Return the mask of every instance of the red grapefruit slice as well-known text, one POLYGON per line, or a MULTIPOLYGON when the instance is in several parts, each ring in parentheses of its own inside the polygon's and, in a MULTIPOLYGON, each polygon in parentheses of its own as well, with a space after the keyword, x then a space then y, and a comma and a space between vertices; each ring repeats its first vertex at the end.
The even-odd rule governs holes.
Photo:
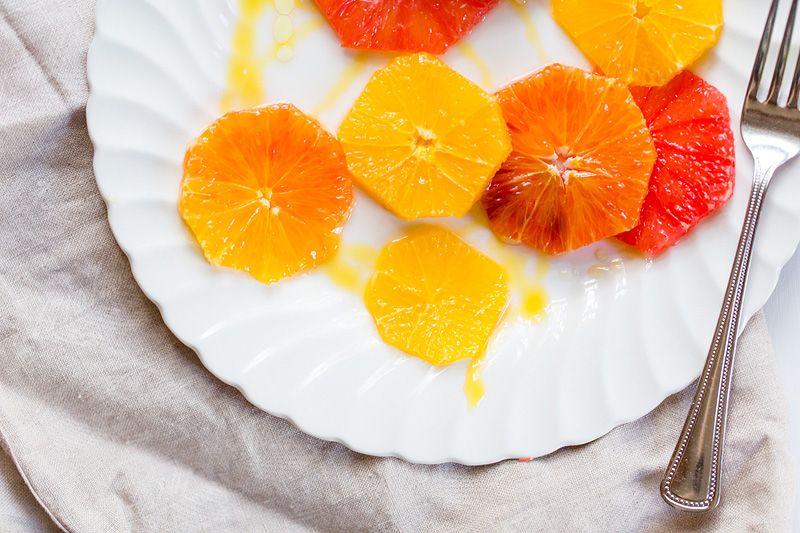
POLYGON ((650 129, 658 154, 638 225, 632 229, 619 235, 619 239, 651 255, 657 255, 676 243, 705 217, 723 205, 732 195, 735 178, 734 136, 730 124, 730 114, 725 96, 718 90, 691 72, 685 71, 662 88, 632 87, 631 91, 645 118, 650 129))

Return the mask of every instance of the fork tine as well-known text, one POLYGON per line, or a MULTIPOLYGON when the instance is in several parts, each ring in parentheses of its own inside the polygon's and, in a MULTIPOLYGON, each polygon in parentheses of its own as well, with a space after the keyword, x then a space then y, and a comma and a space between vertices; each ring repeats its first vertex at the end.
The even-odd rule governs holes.
POLYGON ((798 57, 788 98, 787 105, 788 107, 797 108, 798 106, 798 100, 800 96, 800 54, 798 57))
POLYGON ((799 54, 790 90, 788 99, 787 106, 795 108, 798 106, 798 96, 800 96, 800 56, 799 54))
POLYGON ((794 27, 796 12, 797 12, 798 0, 793 0, 788 18, 773 77, 768 93, 767 100, 773 104, 777 104, 780 91, 785 71, 791 44, 791 40, 794 27))
POLYGON ((780 0, 773 0, 764 29, 762 37, 756 56, 747 92, 747 98, 756 98, 759 86, 764 69, 764 65, 771 38, 776 16, 778 5, 780 0))

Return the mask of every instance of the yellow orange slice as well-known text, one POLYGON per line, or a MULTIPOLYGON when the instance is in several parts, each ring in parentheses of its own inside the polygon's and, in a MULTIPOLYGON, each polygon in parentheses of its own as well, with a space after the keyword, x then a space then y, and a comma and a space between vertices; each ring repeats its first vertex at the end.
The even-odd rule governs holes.
POLYGON ((376 270, 368 285, 365 297, 366 304, 384 341, 408 353, 436 365, 446 364, 464 358, 478 358, 483 356, 490 336, 508 304, 510 295, 503 269, 491 260, 465 243, 453 233, 439 227, 423 226, 413 230, 410 234, 389 244, 380 255, 376 270))
POLYGON ((717 42, 723 24, 722 0, 553 0, 552 9, 556 19, 587 57, 606 74, 630 85, 651 86, 663 85, 692 63, 717 42))
POLYGON ((508 132, 499 106, 494 96, 484 91, 434 57, 423 53, 398 58, 373 76, 340 127, 338 136, 346 153, 348 165, 358 184, 385 207, 403 219, 410 220, 422 217, 462 216, 469 210, 511 149, 508 132))

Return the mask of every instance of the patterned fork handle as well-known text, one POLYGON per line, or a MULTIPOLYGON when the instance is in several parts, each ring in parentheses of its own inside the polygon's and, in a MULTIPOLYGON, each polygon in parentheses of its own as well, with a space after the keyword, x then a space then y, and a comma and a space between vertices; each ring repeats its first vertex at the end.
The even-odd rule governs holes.
POLYGON ((732 369, 736 347, 740 310, 746 282, 754 237, 763 199, 775 168, 769 168, 762 171, 757 169, 744 224, 723 305, 709 353, 690 411, 661 485, 661 495, 670 505, 687 511, 704 511, 715 507, 719 500, 719 478, 732 369))
POLYGON ((742 138, 754 157, 755 164, 754 179, 748 207, 727 290, 709 354, 687 419, 661 486, 662 497, 672 506, 686 511, 706 511, 718 505, 720 494, 720 474, 728 403, 741 306, 747 278, 752 246, 764 196, 774 173, 781 165, 800 154, 800 58, 795 68, 785 105, 779 102, 799 0, 792 0, 785 30, 772 79, 765 100, 759 100, 757 95, 772 35, 780 0, 773 0, 756 57, 743 108, 741 126, 742 138))

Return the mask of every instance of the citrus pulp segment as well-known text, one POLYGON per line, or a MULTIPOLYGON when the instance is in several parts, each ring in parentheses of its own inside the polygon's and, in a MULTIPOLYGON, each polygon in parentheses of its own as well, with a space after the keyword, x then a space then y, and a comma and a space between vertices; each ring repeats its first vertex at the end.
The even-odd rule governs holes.
POLYGON ((323 262, 337 247, 341 228, 348 218, 353 202, 352 183, 339 142, 317 123, 288 103, 228 113, 209 126, 187 150, 180 189, 179 210, 210 263, 246 271, 265 283, 274 282, 323 262))
POLYGON ((661 86, 696 60, 717 42, 723 25, 722 0, 554 0, 552 5, 554 17, 575 42, 584 54, 606 74, 630 85, 661 86))
POLYGON ((734 136, 730 124, 730 114, 725 96, 715 88, 687 70, 662 88, 635 87, 631 89, 634 98, 642 110, 650 128, 658 154, 638 225, 633 229, 618 236, 619 239, 651 255, 659 254, 674 244, 703 218, 723 205, 732 195, 735 178, 735 161, 734 136))
POLYGON ((499 237, 512 242, 525 244, 547 253, 554 254, 572 250, 632 228, 637 222, 656 154, 646 123, 627 88, 615 80, 595 75, 576 68, 553 64, 497 92, 511 135, 513 151, 496 174, 482 199, 493 230, 499 237))
POLYGON ((508 131, 496 98, 428 54, 416 54, 398 58, 372 77, 339 128, 338 136, 346 153, 348 165, 358 184, 387 209, 406 220, 426 217, 463 216, 472 206, 511 149, 508 131))
POLYGON ((448 47, 470 32, 500 0, 441 0, 434 2, 427 1, 363 0, 315 0, 318 5, 346 47, 363 49, 414 52, 444 53, 448 47))
POLYGON ((387 244, 382 252, 365 294, 365 301, 384 342, 435 365, 441 365, 465 358, 478 358, 483 356, 490 336, 508 304, 510 295, 503 269, 489 258, 472 248, 450 231, 432 226, 415 227, 407 236, 387 244))

